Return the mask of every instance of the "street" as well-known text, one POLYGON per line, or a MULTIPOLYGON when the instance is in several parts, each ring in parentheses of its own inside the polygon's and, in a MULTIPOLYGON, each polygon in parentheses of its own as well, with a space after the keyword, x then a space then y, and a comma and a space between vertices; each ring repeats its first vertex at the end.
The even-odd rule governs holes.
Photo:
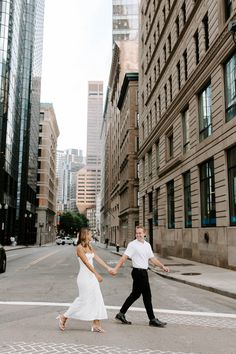
MULTIPOLYGON (((6 273, 0 275, 0 307, 1 311, 0 324, 0 353, 140 353, 174 353, 235 354, 236 320, 229 315, 236 313, 236 303, 233 299, 204 290, 163 278, 149 270, 149 274, 155 313, 159 319, 168 322, 167 328, 154 328, 148 326, 148 321, 141 298, 139 299, 127 313, 127 319, 132 320, 132 327, 121 324, 114 319, 115 315, 131 290, 131 264, 128 260, 114 279, 101 268, 97 267, 104 278, 101 287, 109 319, 103 323, 106 333, 102 334, 90 332, 90 323, 72 320, 68 321, 65 332, 61 332, 58 328, 56 316, 65 310, 77 295, 77 287, 76 280, 78 269, 78 264, 75 254, 76 248, 68 245, 62 246, 50 245, 43 247, 31 247, 7 252, 8 263, 6 273)), ((107 249, 96 246, 98 254, 112 267, 120 257, 107 249)))

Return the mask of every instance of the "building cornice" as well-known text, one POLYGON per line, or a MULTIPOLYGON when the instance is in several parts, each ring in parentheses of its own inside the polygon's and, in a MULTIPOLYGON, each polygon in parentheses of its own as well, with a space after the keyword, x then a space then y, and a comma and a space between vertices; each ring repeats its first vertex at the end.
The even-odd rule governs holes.
POLYGON ((131 73, 127 73, 125 74, 121 89, 120 95, 118 100, 117 107, 121 110, 124 100, 128 86, 130 81, 138 81, 139 74, 137 72, 133 72, 131 73))

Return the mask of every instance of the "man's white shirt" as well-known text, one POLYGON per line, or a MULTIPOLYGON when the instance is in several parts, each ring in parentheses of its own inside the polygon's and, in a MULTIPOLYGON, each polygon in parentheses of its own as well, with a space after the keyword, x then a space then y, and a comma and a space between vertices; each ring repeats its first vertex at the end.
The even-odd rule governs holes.
POLYGON ((149 259, 154 257, 154 256, 153 252, 149 243, 144 240, 144 242, 139 241, 135 239, 128 244, 127 248, 124 253, 126 255, 132 260, 132 265, 135 269, 136 268, 148 269, 148 263, 149 259))

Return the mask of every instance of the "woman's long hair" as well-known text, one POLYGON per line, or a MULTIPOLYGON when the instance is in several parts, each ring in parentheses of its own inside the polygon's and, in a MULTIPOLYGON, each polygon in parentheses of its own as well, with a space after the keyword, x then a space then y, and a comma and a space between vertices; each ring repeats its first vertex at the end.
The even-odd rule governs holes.
POLYGON ((78 245, 80 244, 84 247, 89 247, 90 250, 92 250, 91 246, 90 245, 88 240, 87 242, 87 236, 90 231, 90 229, 88 228, 82 228, 79 233, 79 236, 78 245))

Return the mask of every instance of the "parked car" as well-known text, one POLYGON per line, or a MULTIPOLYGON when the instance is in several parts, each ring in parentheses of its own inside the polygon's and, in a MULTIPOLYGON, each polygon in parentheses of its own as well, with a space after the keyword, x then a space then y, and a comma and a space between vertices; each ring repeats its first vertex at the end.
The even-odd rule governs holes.
POLYGON ((6 270, 6 265, 7 261, 5 249, 4 250, 3 246, 0 245, 0 273, 4 273, 6 270))
POLYGON ((58 245, 62 245, 69 244, 69 245, 73 244, 73 239, 68 236, 63 236, 61 237, 56 239, 56 244, 58 245))

